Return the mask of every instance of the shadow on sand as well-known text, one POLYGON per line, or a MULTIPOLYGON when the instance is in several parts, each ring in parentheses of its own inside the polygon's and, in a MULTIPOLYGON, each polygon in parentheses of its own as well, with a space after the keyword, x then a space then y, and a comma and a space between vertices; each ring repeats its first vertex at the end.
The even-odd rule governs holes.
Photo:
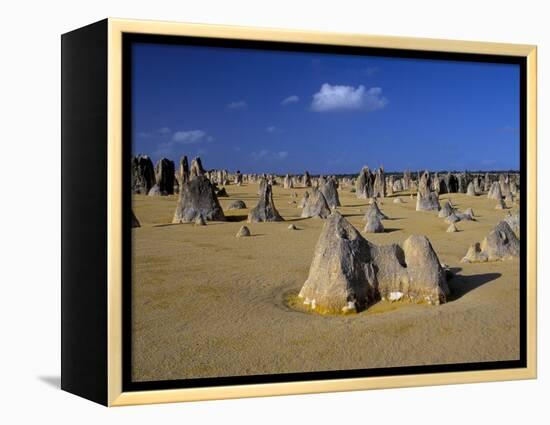
POLYGON ((448 298, 448 302, 456 301, 469 292, 476 289, 481 286, 502 276, 502 273, 485 273, 473 275, 464 275, 456 274, 462 269, 458 268, 451 269, 453 276, 448 282, 451 293, 448 298))

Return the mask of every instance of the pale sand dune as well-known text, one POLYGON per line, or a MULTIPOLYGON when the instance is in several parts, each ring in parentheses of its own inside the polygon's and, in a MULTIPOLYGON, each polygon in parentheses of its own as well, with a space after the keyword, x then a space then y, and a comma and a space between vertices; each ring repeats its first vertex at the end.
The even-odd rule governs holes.
MULTIPOLYGON (((202 227, 189 224, 170 225, 178 196, 162 197, 134 196, 134 211, 143 226, 132 230, 134 239, 133 292, 133 380, 140 381, 398 366, 507 360, 519 359, 519 261, 476 264, 460 263, 470 244, 484 238, 490 230, 510 210, 494 210, 496 201, 462 194, 441 195, 441 204, 450 197, 459 210, 473 207, 477 221, 457 223, 459 233, 446 233, 448 225, 433 212, 415 212, 415 201, 400 192, 405 204, 394 204, 392 198, 387 198, 379 208, 392 219, 383 221, 386 233, 362 235, 376 244, 402 242, 409 234, 424 234, 430 239, 441 261, 452 267, 456 275, 450 282, 452 294, 448 303, 438 306, 381 303, 360 314, 345 316, 323 316, 298 311, 286 305, 299 291, 307 276, 315 245, 324 221, 320 219, 300 219, 301 209, 289 204, 291 192, 297 192, 300 200, 304 188, 286 189, 274 186, 274 203, 286 222, 247 224, 253 237, 235 238, 236 233, 246 221, 214 222, 202 227), (300 230, 287 230, 289 223, 294 223, 300 230)), ((247 210, 226 211, 229 203, 236 199, 243 199, 249 208, 254 208, 257 198, 257 185, 227 186, 229 197, 219 199, 228 218, 246 220, 247 210)), ((369 201, 357 199, 346 187, 340 189, 341 212, 359 231, 364 228, 363 216, 369 201)))

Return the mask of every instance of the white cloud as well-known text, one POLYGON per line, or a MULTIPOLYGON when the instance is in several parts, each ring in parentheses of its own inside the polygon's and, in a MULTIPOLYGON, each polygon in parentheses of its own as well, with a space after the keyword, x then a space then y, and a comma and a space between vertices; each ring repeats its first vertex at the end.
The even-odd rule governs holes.
POLYGON ((296 103, 299 101, 299 97, 295 95, 292 95, 287 97, 281 101, 281 105, 285 106, 286 105, 294 103, 296 103))
POLYGON ((167 134, 171 133, 171 132, 170 128, 166 127, 162 127, 157 130, 157 132, 160 134, 167 134))
POLYGON ((204 140, 206 135, 206 132, 202 130, 189 130, 185 131, 176 131, 173 135, 172 140, 177 143, 184 144, 189 144, 198 143, 204 140))
POLYGON ((267 161, 276 160, 282 160, 288 157, 288 152, 286 151, 273 152, 269 150, 265 149, 261 149, 263 150, 253 152, 249 155, 255 160, 269 160, 267 161))
POLYGON ((244 109, 248 106, 247 105, 246 101, 242 100, 238 100, 240 101, 234 101, 230 102, 227 106, 228 109, 236 109, 234 110, 240 109, 244 109))
POLYGON ((378 87, 374 87, 367 90, 362 84, 356 88, 352 86, 336 85, 326 83, 321 86, 320 91, 314 94, 311 106, 312 110, 322 112, 336 110, 356 110, 363 109, 369 111, 383 108, 387 105, 388 101, 382 94, 382 89, 378 87))
POLYGON ((267 132, 272 133, 276 131, 278 129, 274 126, 268 126, 266 129, 267 132))

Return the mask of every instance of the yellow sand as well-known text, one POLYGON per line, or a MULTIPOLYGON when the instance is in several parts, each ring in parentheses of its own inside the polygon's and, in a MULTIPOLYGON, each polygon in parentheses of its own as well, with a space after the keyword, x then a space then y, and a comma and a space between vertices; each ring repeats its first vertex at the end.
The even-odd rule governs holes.
MULTIPOLYGON (((507 360, 519 359, 519 261, 476 264, 460 263, 470 244, 483 239, 489 231, 510 210, 494 210, 496 201, 461 194, 441 195, 441 204, 450 197, 460 211, 472 206, 478 221, 457 223, 459 233, 445 233, 448 225, 433 212, 415 212, 415 200, 401 194, 404 204, 393 204, 393 198, 385 199, 379 208, 391 219, 383 221, 386 231, 382 234, 363 234, 368 240, 378 244, 401 242, 411 234, 424 234, 429 238, 441 261, 451 266, 456 275, 449 283, 453 294, 445 305, 433 306, 398 303, 381 303, 360 314, 341 316, 324 316, 305 312, 295 298, 307 276, 315 245, 324 221, 320 219, 300 219, 300 209, 290 203, 290 192, 297 192, 299 201, 304 189, 285 190, 280 185, 274 188, 274 201, 285 222, 246 224, 247 210, 226 211, 231 200, 242 199, 250 209, 256 204, 257 184, 225 187, 231 197, 219 199, 230 222, 209 222, 207 226, 188 224, 170 225, 178 196, 160 197, 134 196, 134 211, 143 226, 133 230, 133 379, 139 381, 364 368, 507 360), (235 235, 243 223, 249 226, 253 237, 236 239, 235 235), (300 230, 287 230, 289 223, 294 223, 300 230)), ((362 218, 368 204, 345 187, 340 189, 341 213, 362 232, 364 225, 362 218)))

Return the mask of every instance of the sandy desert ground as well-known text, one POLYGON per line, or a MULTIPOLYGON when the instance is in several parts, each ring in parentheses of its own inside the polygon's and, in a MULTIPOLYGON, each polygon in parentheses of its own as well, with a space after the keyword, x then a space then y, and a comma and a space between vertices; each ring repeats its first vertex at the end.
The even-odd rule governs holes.
MULTIPOLYGON (((313 253, 324 219, 300 219, 301 210, 288 203, 293 190, 301 196, 305 189, 274 187, 274 203, 286 222, 248 224, 253 237, 236 239, 235 234, 246 221, 248 210, 227 211, 227 204, 240 198, 252 209, 257 201, 257 184, 226 186, 229 198, 219 198, 229 222, 209 222, 207 226, 171 223, 178 195, 159 197, 133 195, 133 209, 142 226, 133 230, 133 280, 132 284, 133 380, 141 381, 401 366, 519 359, 519 260, 466 264, 459 262, 472 243, 483 239, 510 210, 494 210, 496 202, 484 196, 472 197, 462 194, 440 195, 441 206, 449 197, 460 211, 472 206, 477 221, 457 223, 459 233, 445 233, 448 226, 435 212, 418 212, 408 194, 399 194, 406 203, 394 205, 392 197, 386 198, 379 207, 390 219, 384 221, 385 233, 362 235, 376 244, 401 242, 412 234, 424 234, 429 238, 441 261, 450 266, 455 275, 449 282, 452 293, 447 303, 437 306, 382 302, 359 314, 325 316, 305 311, 295 298, 307 277, 313 253), (300 230, 287 230, 289 223, 294 223, 300 230)), ((348 187, 338 190, 342 207, 338 210, 360 231, 364 226, 362 219, 368 205, 368 200, 358 200, 348 187)))

